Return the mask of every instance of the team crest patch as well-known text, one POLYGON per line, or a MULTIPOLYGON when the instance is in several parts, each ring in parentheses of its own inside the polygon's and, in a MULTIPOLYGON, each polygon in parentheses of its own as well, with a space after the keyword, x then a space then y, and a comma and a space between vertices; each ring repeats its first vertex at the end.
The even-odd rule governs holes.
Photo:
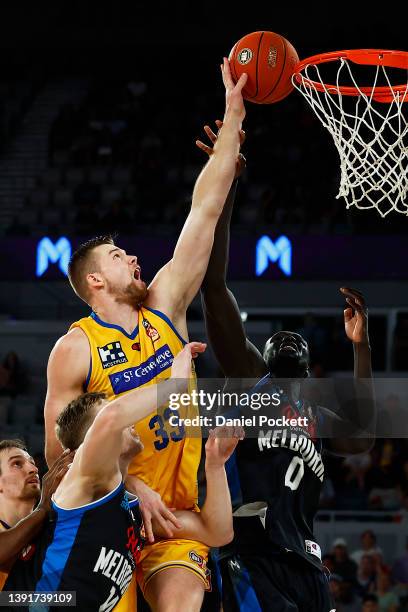
POLYGON ((156 328, 155 329, 147 319, 143 319, 143 326, 146 330, 146 333, 149 338, 154 342, 160 339, 160 336, 156 328))
POLYGON ((121 364, 128 362, 128 360, 121 346, 120 341, 116 341, 108 344, 102 347, 97 347, 102 366, 105 369, 121 364))

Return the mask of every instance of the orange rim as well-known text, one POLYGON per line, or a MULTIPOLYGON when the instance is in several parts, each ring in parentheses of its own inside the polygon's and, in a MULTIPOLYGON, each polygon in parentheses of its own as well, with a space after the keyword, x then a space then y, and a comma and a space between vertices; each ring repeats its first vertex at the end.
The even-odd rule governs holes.
POLYGON ((301 74, 303 70, 310 66, 317 65, 342 59, 347 59, 357 64, 368 65, 373 65, 397 68, 408 70, 408 52, 402 51, 374 49, 359 49, 357 50, 346 50, 315 55, 300 61, 295 67, 294 72, 294 78, 298 83, 302 83, 320 92, 326 92, 333 95, 340 93, 346 96, 358 96, 362 93, 380 102, 392 102, 394 98, 390 90, 397 94, 404 94, 402 98, 402 102, 408 102, 408 84, 404 84, 392 86, 364 87, 359 88, 351 86, 340 86, 331 84, 327 84, 315 81, 301 74))

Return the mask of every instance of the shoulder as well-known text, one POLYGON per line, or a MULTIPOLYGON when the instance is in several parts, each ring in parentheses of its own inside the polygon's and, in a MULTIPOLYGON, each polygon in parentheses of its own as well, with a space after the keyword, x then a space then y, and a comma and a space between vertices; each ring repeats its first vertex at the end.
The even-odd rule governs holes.
POLYGON ((90 356, 90 347, 88 339, 85 333, 79 328, 74 328, 58 339, 53 348, 49 357, 48 368, 49 373, 57 369, 57 370, 69 368, 76 372, 79 370, 83 371, 86 377, 88 371, 90 356))
POLYGON ((75 350, 80 349, 89 348, 89 343, 86 335, 84 331, 79 327, 75 327, 70 329, 67 333, 60 337, 54 345, 53 352, 56 352, 60 354, 67 354, 75 350))

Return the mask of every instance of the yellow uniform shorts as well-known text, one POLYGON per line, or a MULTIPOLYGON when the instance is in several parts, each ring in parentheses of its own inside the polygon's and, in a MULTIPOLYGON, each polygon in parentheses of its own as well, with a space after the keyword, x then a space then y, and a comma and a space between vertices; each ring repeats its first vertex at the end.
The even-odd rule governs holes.
POLYGON ((210 572, 207 567, 208 554, 209 548, 201 542, 191 540, 177 539, 164 539, 151 544, 146 544, 141 554, 141 558, 136 570, 138 584, 144 594, 148 584, 152 577, 162 571, 172 567, 183 568, 193 573, 203 581, 205 590, 211 590, 210 572))

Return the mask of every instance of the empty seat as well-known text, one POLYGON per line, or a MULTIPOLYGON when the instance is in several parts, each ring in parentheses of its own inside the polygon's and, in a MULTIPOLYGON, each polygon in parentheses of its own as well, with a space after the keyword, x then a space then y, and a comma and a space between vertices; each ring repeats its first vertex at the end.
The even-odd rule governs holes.
POLYGON ((30 193, 29 198, 29 205, 38 208, 42 208, 48 205, 49 198, 49 194, 48 190, 40 189, 36 189, 30 193))
POLYGON ((11 402, 10 398, 8 397, 0 397, 0 426, 6 424, 8 419, 9 409, 11 402))
POLYGON ((84 170, 81 168, 77 168, 73 167, 75 168, 67 168, 65 174, 65 182, 67 186, 74 187, 80 184, 84 179, 84 170))
POLYGON ((62 180, 61 172, 60 168, 56 167, 52 167, 47 169, 42 178, 45 185, 52 188, 58 187, 61 184, 62 180))
POLYGON ((102 205, 108 205, 112 204, 115 200, 121 199, 122 195, 122 190, 117 188, 104 188, 102 191, 102 195, 101 199, 102 205))
POLYGON ((117 185, 128 185, 131 181, 131 169, 128 167, 115 167, 112 172, 112 182, 117 185))
POLYGON ((21 398, 17 398, 15 401, 11 411, 10 412, 10 420, 13 425, 17 425, 22 426, 34 424, 36 419, 36 407, 33 400, 21 398))
POLYGON ((90 169, 88 175, 89 181, 94 184, 99 185, 103 185, 107 183, 109 179, 109 168, 104 166, 96 166, 91 168, 90 169))
POLYGON ((42 223, 43 223, 48 226, 53 225, 60 225, 62 220, 61 218, 61 214, 60 210, 53 208, 55 209, 49 208, 51 209, 44 210, 42 213, 42 223))
POLYGON ((73 195, 71 189, 56 189, 53 195, 53 200, 56 207, 60 209, 67 208, 73 205, 73 195))

